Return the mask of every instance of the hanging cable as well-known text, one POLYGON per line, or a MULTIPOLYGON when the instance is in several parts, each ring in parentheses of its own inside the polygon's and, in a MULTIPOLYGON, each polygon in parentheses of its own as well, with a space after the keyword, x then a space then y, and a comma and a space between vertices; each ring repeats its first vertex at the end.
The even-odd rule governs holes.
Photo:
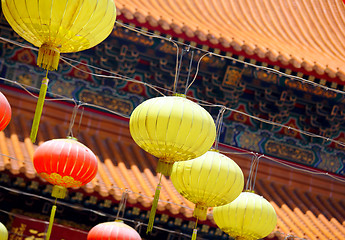
POLYGON ((185 91, 186 92, 188 92, 189 88, 192 86, 196 79, 199 71, 200 65, 201 60, 208 55, 213 55, 213 53, 209 52, 205 54, 198 60, 198 61, 195 75, 193 79, 189 85, 187 87, 185 91))

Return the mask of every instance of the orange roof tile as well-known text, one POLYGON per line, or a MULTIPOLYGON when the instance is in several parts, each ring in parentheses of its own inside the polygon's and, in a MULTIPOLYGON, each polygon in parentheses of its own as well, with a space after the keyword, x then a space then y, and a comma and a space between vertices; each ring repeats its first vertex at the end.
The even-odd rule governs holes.
MULTIPOLYGON (((301 173, 273 162, 261 160, 258 172, 256 188, 257 192, 265 197, 274 207, 278 216, 278 223, 275 231, 313 239, 345 239, 345 213, 344 209, 345 185, 322 176, 316 176, 301 173)), ((75 134, 79 140, 92 149, 99 159, 99 170, 95 179, 82 188, 88 193, 97 193, 101 196, 111 198, 115 201, 119 201, 125 188, 130 191, 128 202, 149 209, 158 179, 154 170, 156 166, 156 159, 141 149, 131 139, 128 128, 128 122, 90 111, 85 111, 79 134, 75 134)), ((29 131, 35 103, 33 98, 15 91, 6 90, 4 93, 12 106, 13 116, 10 124, 0 135, 0 149, 1 153, 15 158, 16 160, 4 156, 0 156, 0 171, 9 170, 15 175, 22 173, 29 179, 33 179, 37 177, 32 165, 31 157, 37 145, 32 144, 29 138, 29 131)), ((72 111, 72 107, 52 102, 46 102, 38 136, 39 144, 49 139, 65 137, 69 123, 65 120, 70 118, 72 111)), ((191 218, 193 205, 178 194, 169 179, 163 178, 161 196, 158 211, 169 212, 171 216, 181 215, 187 218, 191 218)), ((250 156, 234 155, 232 157, 240 166, 245 174, 248 175, 250 164, 250 156)), ((208 215, 208 220, 212 221, 212 215, 208 215)), ((280 236, 277 233, 269 236, 280 236)), ((80 121, 77 116, 76 122, 80 121)), ((78 131, 76 126, 73 130, 78 131)))
POLYGON ((139 24, 148 25, 152 28, 159 27, 165 31, 171 31, 178 36, 185 36, 190 39, 196 39, 203 44, 221 47, 227 49, 231 47, 237 51, 243 51, 249 55, 255 55, 262 59, 266 59, 273 62, 279 62, 284 65, 291 64, 297 69, 302 68, 309 72, 313 71, 321 75, 325 74, 332 78, 338 78, 345 82, 345 68, 343 64, 345 57, 345 7, 341 0, 224 0, 207 0, 203 1, 195 0, 116 0, 116 5, 121 19, 136 20, 139 24))

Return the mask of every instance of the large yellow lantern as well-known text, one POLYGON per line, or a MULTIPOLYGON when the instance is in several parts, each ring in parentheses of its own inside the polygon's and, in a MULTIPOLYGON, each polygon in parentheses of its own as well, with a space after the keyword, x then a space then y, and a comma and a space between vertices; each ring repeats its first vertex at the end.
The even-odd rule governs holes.
POLYGON ((72 1, 64 0, 1 0, 3 13, 8 22, 16 33, 32 44, 39 48, 37 61, 37 65, 47 70, 47 75, 42 81, 39 97, 37 104, 30 137, 33 143, 35 142, 49 80, 48 77, 48 71, 55 70, 58 68, 60 53, 67 53, 81 51, 92 47, 100 43, 112 32, 116 17, 116 9, 114 0, 74 0, 72 1))
POLYGON ((163 175, 170 176, 173 163, 177 161, 183 161, 195 158, 202 155, 211 147, 215 140, 216 132, 214 121, 210 114, 203 108, 197 104, 189 100, 184 96, 168 96, 164 97, 158 97, 147 100, 135 108, 131 115, 129 125, 131 135, 134 140, 141 148, 157 157, 159 159, 156 171, 162 174, 155 192, 148 224, 147 233, 152 231, 154 219, 159 197, 161 187, 160 182, 163 175))
POLYGON ((195 158, 203 154, 210 149, 215 140, 216 132, 214 121, 210 114, 202 107, 184 97, 176 96, 169 96, 165 97, 158 97, 147 100, 134 109, 130 118, 129 126, 131 135, 134 140, 139 146, 159 159, 156 171, 168 176, 170 175, 173 163, 176 161, 183 161, 195 158))
MULTIPOLYGON (((171 176, 171 180, 178 192, 188 200, 196 204, 193 215, 198 220, 206 220, 207 212, 208 207, 220 206, 229 203, 239 196, 243 190, 244 184, 244 177, 241 169, 233 160, 215 150, 212 150, 199 157, 192 160, 180 162, 176 162, 173 167, 171 176)), ((196 228, 193 234, 196 235, 196 228)))
POLYGON ((277 215, 272 205, 264 198, 252 192, 244 192, 232 202, 226 205, 213 208, 213 216, 215 221, 219 228, 237 240, 252 240, 264 238, 273 231, 277 223, 277 215))

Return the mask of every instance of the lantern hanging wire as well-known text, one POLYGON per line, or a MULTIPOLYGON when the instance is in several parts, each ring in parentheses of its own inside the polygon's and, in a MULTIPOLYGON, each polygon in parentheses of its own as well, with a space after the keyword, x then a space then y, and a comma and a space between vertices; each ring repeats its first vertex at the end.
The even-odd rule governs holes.
POLYGON ((254 192, 255 185, 257 174, 258 169, 259 165, 260 158, 264 156, 262 155, 258 156, 260 155, 258 153, 254 153, 252 159, 250 168, 248 178, 246 184, 246 186, 245 191, 254 192))

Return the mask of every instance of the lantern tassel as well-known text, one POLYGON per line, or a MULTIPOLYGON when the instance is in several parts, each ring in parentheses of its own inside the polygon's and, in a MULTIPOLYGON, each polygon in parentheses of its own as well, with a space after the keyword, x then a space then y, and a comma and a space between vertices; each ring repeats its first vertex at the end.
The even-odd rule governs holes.
POLYGON ((152 205, 150 213, 149 220, 146 233, 147 234, 151 232, 152 232, 154 222, 155 218, 156 211, 158 204, 159 198, 161 187, 160 182, 161 184, 161 179, 163 174, 161 174, 159 182, 156 188, 156 189, 152 205))
POLYGON ((51 211, 50 219, 47 232, 46 236, 46 240, 49 240, 50 238, 51 233, 53 224, 54 223, 54 219, 56 210, 56 205, 54 204, 51 211))
POLYGON ((193 229, 193 232, 191 240, 196 240, 197 234, 197 229, 193 229))
POLYGON ((30 137, 32 143, 35 143, 36 141, 37 134, 40 120, 43 108, 45 98, 47 90, 49 80, 46 76, 45 78, 43 78, 39 94, 38 102, 37 103, 34 117, 31 130, 30 137))
POLYGON ((197 234, 197 229, 198 217, 196 220, 195 227, 194 227, 192 236, 191 240, 196 240, 197 234))
POLYGON ((37 61, 37 65, 45 69, 50 71, 57 70, 59 62, 60 56, 60 52, 58 49, 51 45, 47 44, 43 44, 39 49, 37 61))

